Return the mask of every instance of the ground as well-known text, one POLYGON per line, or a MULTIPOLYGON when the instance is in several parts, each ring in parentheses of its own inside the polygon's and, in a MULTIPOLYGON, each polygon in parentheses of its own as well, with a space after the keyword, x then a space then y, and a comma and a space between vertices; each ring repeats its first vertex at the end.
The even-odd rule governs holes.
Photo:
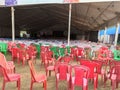
MULTIPOLYGON (((16 73, 19 73, 21 76, 21 90, 30 90, 30 85, 31 79, 30 72, 28 64, 27 64, 24 66, 21 65, 23 64, 19 64, 16 62, 15 61, 16 73)), ((51 77, 48 77, 47 80, 47 90, 55 90, 56 85, 55 80, 55 76, 53 71, 51 77)), ((36 59, 37 63, 36 61, 36 64, 34 64, 36 71, 42 74, 45 74, 45 70, 43 66, 40 65, 40 59, 36 59)), ((99 75, 98 85, 98 89, 96 90, 111 90, 110 81, 107 81, 107 84, 105 88, 103 87, 103 83, 101 83, 101 80, 99 75)), ((16 83, 14 82, 10 83, 7 83, 5 89, 6 90, 18 90, 16 87, 16 83)), ((64 81, 60 81, 59 86, 59 90, 67 90, 67 83, 64 81)), ((42 88, 42 84, 38 83, 35 83, 33 86, 33 90, 45 90, 42 88)), ((89 84, 88 90, 93 90, 93 85, 90 81, 89 84)), ((2 80, 3 80, 1 76, 0 78, 0 90, 2 90, 2 80)), ((9 53, 7 56, 6 54, 6 59, 9 60, 11 60, 11 56, 9 53)), ((75 87, 75 90, 83 90, 79 87, 75 87)), ((72 64, 77 64, 76 62, 72 62, 72 64)), ((118 89, 115 90, 120 90, 120 85, 118 89)))

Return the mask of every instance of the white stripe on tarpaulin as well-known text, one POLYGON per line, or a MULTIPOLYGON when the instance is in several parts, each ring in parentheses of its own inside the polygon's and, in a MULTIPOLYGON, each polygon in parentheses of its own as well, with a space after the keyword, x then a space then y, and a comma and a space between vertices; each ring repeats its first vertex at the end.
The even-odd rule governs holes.
POLYGON ((64 3, 62 4, 67 3, 83 3, 96 2, 107 2, 116 1, 120 1, 120 0, 0 0, 0 5, 10 6, 19 5, 23 5, 36 4, 44 4, 55 3, 59 3, 57 4, 61 3, 60 4, 64 3))
POLYGON ((5 3, 4 4, 5 0, 0 0, 0 5, 4 5, 5 3))
POLYGON ((84 3, 95 2, 107 2, 116 1, 120 1, 120 0, 80 0, 80 3, 84 3))

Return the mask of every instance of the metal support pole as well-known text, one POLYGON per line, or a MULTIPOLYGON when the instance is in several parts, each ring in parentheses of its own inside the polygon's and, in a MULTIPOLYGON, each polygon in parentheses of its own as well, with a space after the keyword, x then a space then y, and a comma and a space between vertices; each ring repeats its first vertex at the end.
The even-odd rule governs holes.
POLYGON ((103 44, 104 43, 106 43, 106 35, 107 27, 105 27, 104 36, 103 44))
POLYGON ((100 29, 98 32, 98 41, 101 41, 100 29))
POLYGON ((119 32, 119 28, 120 24, 118 22, 117 25, 115 36, 114 45, 115 47, 117 44, 119 32))
POLYGON ((11 7, 11 15, 12 27, 12 40, 14 43, 15 39, 15 23, 14 18, 15 20, 14 15, 14 7, 11 7))
POLYGON ((69 16, 68 29, 68 47, 70 44, 70 35, 71 23, 71 16, 72 4, 70 2, 69 7, 69 16))

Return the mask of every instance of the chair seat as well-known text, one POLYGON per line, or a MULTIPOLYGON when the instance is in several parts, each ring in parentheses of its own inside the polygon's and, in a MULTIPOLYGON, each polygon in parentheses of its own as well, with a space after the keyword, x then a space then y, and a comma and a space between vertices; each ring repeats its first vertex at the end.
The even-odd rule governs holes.
POLYGON ((20 74, 8 74, 8 76, 10 80, 11 81, 15 81, 19 79, 20 79, 20 74))
POLYGON ((55 66, 49 66, 48 65, 47 70, 54 70, 55 68, 55 66))
POLYGON ((116 80, 117 76, 118 75, 114 74, 110 75, 110 73, 106 75, 108 79, 109 78, 113 80, 116 80))
MULTIPOLYGON (((85 78, 83 78, 83 82, 85 83, 81 84, 82 87, 82 85, 87 86, 88 82, 89 81, 85 78)), ((72 77, 72 84, 76 83, 75 82, 75 77, 76 76, 72 77)), ((78 86, 80 86, 79 82, 80 83, 79 81, 78 86)))
POLYGON ((39 75, 35 75, 36 82, 40 82, 38 83, 42 82, 46 80, 46 76, 45 75, 37 74, 39 75))
MULTIPOLYGON (((67 73, 67 81, 71 80, 70 79, 70 74, 67 73)), ((59 73, 56 75, 58 80, 59 80, 59 73)))

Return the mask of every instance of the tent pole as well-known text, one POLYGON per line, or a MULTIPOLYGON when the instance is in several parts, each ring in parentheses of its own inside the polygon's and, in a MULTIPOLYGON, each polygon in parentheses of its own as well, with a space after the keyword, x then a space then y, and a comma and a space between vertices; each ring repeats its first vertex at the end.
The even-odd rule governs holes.
POLYGON ((115 47, 117 44, 119 32, 119 28, 120 24, 118 22, 117 25, 115 36, 114 45, 115 47))
POLYGON ((98 41, 100 41, 100 30, 98 30, 98 41))
POLYGON ((107 27, 105 27, 104 36, 103 44, 104 43, 106 43, 106 35, 107 27))
POLYGON ((69 7, 69 15, 68 28, 68 47, 70 44, 70 35, 71 23, 71 16, 72 4, 70 2, 69 7))
POLYGON ((14 18, 15 20, 14 15, 14 7, 11 7, 11 15, 12 27, 12 40, 14 43, 15 39, 15 23, 14 18))

